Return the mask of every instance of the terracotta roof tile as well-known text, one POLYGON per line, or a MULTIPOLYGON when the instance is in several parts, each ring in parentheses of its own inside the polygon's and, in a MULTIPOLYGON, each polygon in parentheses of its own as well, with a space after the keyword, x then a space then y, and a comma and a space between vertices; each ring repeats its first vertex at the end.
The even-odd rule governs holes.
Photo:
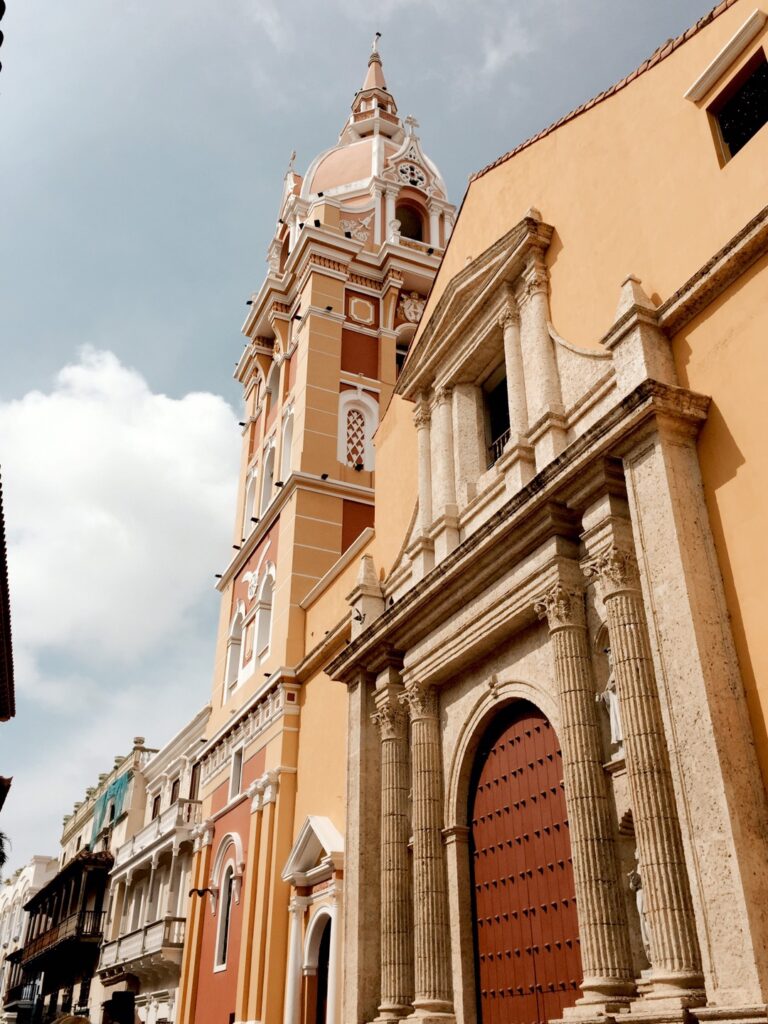
POLYGON ((469 177, 470 183, 489 172, 574 118, 622 89, 636 78, 668 56, 681 45, 733 5, 738 0, 723 0, 717 6, 678 36, 665 42, 648 58, 629 74, 607 89, 565 115, 541 131, 524 141, 469 177))

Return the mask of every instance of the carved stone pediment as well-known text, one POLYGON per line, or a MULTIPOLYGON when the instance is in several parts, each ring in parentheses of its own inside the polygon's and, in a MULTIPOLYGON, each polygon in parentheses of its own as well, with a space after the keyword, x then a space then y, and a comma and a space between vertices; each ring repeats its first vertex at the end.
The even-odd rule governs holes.
POLYGON ((500 239, 474 260, 452 279, 433 311, 398 382, 397 392, 412 399, 432 383, 438 368, 451 351, 464 348, 468 331, 476 331, 486 319, 491 323, 499 318, 503 289, 518 280, 526 262, 535 253, 541 257, 550 243, 554 228, 531 215, 525 217, 500 239))

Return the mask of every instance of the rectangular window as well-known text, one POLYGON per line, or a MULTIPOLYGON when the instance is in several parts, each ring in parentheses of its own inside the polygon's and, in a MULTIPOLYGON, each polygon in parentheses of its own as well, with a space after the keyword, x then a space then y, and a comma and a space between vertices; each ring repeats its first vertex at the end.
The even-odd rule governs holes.
POLYGON ((154 797, 152 808, 152 820, 154 820, 160 815, 161 798, 159 794, 154 797))
POLYGON ((764 50, 759 50, 732 79, 711 105, 708 110, 719 146, 721 163, 725 163, 738 153, 768 122, 768 63, 764 50))
POLYGON ((198 800, 200 777, 200 763, 196 762, 192 768, 190 783, 189 799, 194 800, 198 800))
POLYGON ((489 468, 499 459, 510 436, 510 426, 506 376, 502 368, 490 377, 483 387, 486 424, 487 464, 489 468))
POLYGON ((180 779, 176 778, 172 784, 170 799, 170 803, 173 804, 177 801, 179 797, 180 787, 180 779))
POLYGON ((241 792, 242 780, 243 754, 243 749, 242 747, 235 751, 232 758, 232 762, 230 782, 230 790, 229 795, 231 800, 241 792))

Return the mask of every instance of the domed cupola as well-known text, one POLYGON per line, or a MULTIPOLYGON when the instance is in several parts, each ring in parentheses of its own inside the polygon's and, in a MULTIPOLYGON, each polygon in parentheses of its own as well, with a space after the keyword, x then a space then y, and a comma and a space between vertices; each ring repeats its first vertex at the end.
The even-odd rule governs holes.
POLYGON ((291 250, 302 227, 311 221, 309 213, 317 202, 339 206, 340 228, 348 236, 362 243, 365 249, 377 252, 383 244, 404 245, 435 253, 445 247, 453 223, 454 207, 448 202, 446 186, 436 165, 425 155, 416 132, 418 125, 413 117, 400 118, 396 102, 388 89, 378 48, 379 33, 376 33, 363 85, 355 95, 349 115, 336 145, 316 156, 302 178, 290 167, 285 181, 280 223, 290 226, 290 237, 284 248, 291 250))

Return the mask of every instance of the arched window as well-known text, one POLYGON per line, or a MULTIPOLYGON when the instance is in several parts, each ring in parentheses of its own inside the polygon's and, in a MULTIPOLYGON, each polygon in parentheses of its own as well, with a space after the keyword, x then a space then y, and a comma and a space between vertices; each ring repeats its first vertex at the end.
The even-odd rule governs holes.
POLYGON ((260 507, 260 515, 265 512, 271 500, 272 495, 275 463, 275 449, 273 444, 265 454, 264 459, 260 507))
POLYGON ((419 241, 423 241, 423 219, 418 209, 414 206, 404 204, 396 206, 396 219, 400 221, 400 236, 419 241))
POLYGON ((262 658, 269 648, 271 635, 273 590, 274 586, 274 570, 269 565, 258 594, 256 636, 256 651, 257 657, 262 658))
POLYGON ((257 517, 258 510, 257 506, 258 480, 256 471, 252 470, 248 475, 244 508, 243 536, 248 536, 252 532, 256 525, 252 520, 257 517))
POLYGON ((219 906, 219 922, 217 935, 215 967, 226 967, 230 934, 231 914, 234 891, 234 866, 230 864, 226 868, 221 888, 221 898, 219 906))
POLYGON ((241 665, 241 658, 243 623, 243 609, 238 607, 231 624, 227 644, 225 675, 225 685, 224 700, 229 694, 236 686, 241 665))
POLYGON ((265 397, 268 397, 269 404, 268 413, 273 407, 278 398, 279 378, 279 366, 277 362, 274 362, 267 378, 266 385, 266 393, 265 397))
POLYGON ((280 480, 285 482, 291 474, 291 464, 293 425, 293 413, 291 412, 286 418, 283 425, 280 473, 280 480))
POLYGON ((374 466, 373 436, 378 424, 379 413, 378 404, 371 396, 361 391, 345 391, 340 393, 337 453, 338 460, 347 466, 359 469, 372 470, 374 466))

